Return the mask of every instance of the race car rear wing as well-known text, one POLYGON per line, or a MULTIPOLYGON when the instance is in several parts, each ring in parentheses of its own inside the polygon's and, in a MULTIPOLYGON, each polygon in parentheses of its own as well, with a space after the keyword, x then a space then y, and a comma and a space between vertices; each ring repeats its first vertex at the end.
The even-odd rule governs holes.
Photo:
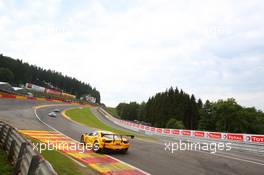
POLYGON ((114 136, 120 136, 121 137, 121 141, 123 136, 130 137, 132 139, 134 139, 135 136, 133 135, 126 135, 116 134, 108 133, 110 134, 106 133, 102 133, 101 137, 102 135, 102 137, 106 135, 110 135, 113 136, 113 141, 114 139, 115 141, 114 136))

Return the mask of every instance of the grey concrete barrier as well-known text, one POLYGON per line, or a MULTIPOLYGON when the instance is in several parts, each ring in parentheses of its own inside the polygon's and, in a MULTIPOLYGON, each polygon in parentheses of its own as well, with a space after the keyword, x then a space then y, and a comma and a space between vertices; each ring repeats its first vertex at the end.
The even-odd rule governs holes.
POLYGON ((57 175, 56 171, 53 168, 37 151, 33 150, 33 145, 29 142, 21 135, 19 133, 16 129, 9 125, 1 121, 0 122, 0 145, 2 149, 6 152, 9 160, 14 166, 14 170, 13 175, 57 175))

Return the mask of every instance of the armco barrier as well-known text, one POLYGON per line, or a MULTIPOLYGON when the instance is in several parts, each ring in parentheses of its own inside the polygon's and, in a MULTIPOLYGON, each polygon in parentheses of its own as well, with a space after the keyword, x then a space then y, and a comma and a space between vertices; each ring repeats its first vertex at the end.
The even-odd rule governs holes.
POLYGON ((34 151, 32 145, 23 137, 18 133, 16 129, 9 125, 5 123, 0 121, 0 145, 6 152, 8 156, 9 161, 14 165, 14 170, 13 175, 57 175, 57 174, 48 161, 45 160, 38 152, 34 151))
POLYGON ((184 140, 199 141, 206 141, 210 142, 215 141, 229 142, 234 143, 234 145, 240 146, 244 148, 253 148, 259 152, 264 152, 264 135, 258 135, 239 133, 227 133, 215 132, 205 131, 187 130, 179 129, 161 128, 157 128, 143 125, 128 121, 118 119, 112 116, 107 111, 100 107, 99 106, 98 111, 110 120, 116 124, 120 126, 137 132, 144 133, 148 135, 154 135, 180 138, 184 140))

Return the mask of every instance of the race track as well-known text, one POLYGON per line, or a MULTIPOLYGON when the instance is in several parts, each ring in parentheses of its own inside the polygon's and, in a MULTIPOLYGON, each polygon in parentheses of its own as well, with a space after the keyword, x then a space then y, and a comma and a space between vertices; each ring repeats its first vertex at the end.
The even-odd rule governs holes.
MULTIPOLYGON (((221 175, 238 175, 242 174, 247 175, 259 175, 263 174, 264 166, 264 156, 256 153, 243 151, 233 150, 229 152, 224 152, 213 154, 205 152, 178 151, 173 154, 165 151, 164 142, 173 141, 169 139, 165 138, 157 141, 147 141, 134 139, 131 144, 131 148, 127 155, 117 154, 110 154, 114 157, 128 163, 149 173, 154 175, 165 174, 180 174, 187 175, 194 174, 201 175, 208 174, 221 175)), ((0 119, 4 120, 20 129, 37 129, 41 130, 46 129, 50 129, 39 121, 36 117, 32 106, 38 105, 42 105, 44 102, 23 101, 23 103, 19 102, 0 99, 0 119), (26 125, 22 123, 27 122, 26 125)), ((91 129, 81 125, 79 125, 66 119, 60 115, 55 118, 48 117, 48 113, 52 111, 53 109, 58 108, 62 110, 70 108, 77 107, 75 104, 70 106, 56 106, 37 109, 37 115, 45 123, 53 128, 74 139, 79 140, 81 133, 86 132, 91 129)), ((95 109, 91 109, 98 118, 106 123, 115 127, 118 127, 95 110, 95 109)))

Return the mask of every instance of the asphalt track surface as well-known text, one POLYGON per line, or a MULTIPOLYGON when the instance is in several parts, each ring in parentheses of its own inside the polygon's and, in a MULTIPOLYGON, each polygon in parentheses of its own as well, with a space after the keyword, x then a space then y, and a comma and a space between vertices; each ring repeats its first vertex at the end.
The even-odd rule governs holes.
MULTIPOLYGON (((177 174, 190 175, 194 174, 201 175, 260 175, 264 175, 264 156, 256 153, 243 151, 232 150, 229 152, 220 152, 213 154, 206 152, 182 151, 177 151, 172 154, 165 150, 164 142, 171 141, 170 139, 165 138, 158 141, 147 141, 135 139, 131 142, 131 146, 128 154, 110 154, 114 157, 128 163, 149 173, 156 175, 164 174, 172 175, 177 174)), ((4 120, 20 129, 50 129, 43 125, 35 116, 32 106, 38 105, 42 105, 43 103, 28 101, 18 102, 10 100, 0 99, 0 120, 4 120), (26 125, 22 123, 27 122, 26 125)), ((56 118, 48 117, 48 113, 52 111, 53 109, 58 108, 62 110, 78 106, 74 105, 72 106, 64 106, 41 108, 37 110, 37 114, 42 121, 68 136, 79 141, 81 133, 88 132, 92 129, 70 121, 59 115, 56 118)), ((99 119, 106 123, 115 127, 119 127, 114 124, 96 111, 95 107, 92 111, 99 119)))

